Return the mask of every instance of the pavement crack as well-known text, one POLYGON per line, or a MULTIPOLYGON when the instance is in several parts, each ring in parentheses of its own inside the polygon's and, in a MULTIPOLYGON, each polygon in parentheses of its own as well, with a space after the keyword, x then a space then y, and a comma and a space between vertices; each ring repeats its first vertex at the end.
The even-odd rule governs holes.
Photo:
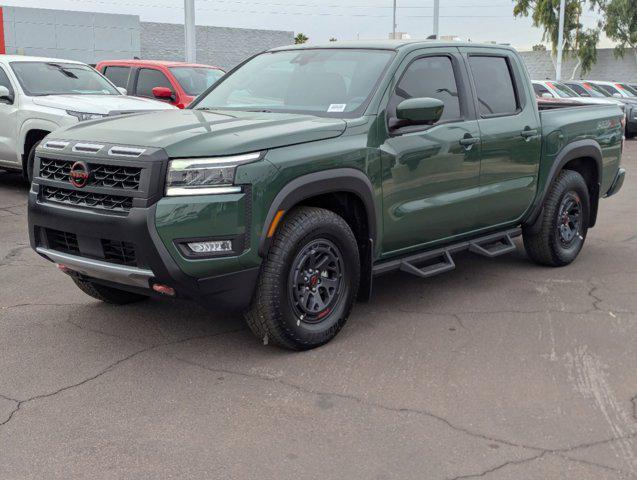
POLYGON ((503 463, 491 468, 475 474, 467 474, 448 478, 448 480, 461 480, 473 478, 481 478, 504 468, 508 466, 515 465, 519 465, 534 461, 541 458, 548 452, 543 450, 542 452, 533 456, 524 459, 516 460, 511 460, 503 463))
POLYGON ((5 256, 0 259, 0 265, 9 265, 12 259, 18 256, 18 254, 22 251, 30 248, 30 245, 26 244, 19 244, 10 250, 5 256))

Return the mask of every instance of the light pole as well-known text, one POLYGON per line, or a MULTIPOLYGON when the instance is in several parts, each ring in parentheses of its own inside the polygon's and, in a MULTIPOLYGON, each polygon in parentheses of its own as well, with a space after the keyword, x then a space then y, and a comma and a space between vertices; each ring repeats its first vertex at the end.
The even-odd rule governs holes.
POLYGON ((562 60, 563 56, 564 30, 565 16, 566 0, 560 0, 559 23, 558 40, 557 51, 556 74, 556 80, 561 81, 562 60))
POLYGON ((396 39, 396 12, 397 4, 396 6, 397 0, 393 0, 393 13, 392 32, 392 39, 396 39))
POLYGON ((196 63, 196 37, 195 14, 195 7, 194 0, 184 0, 184 21, 185 43, 185 61, 191 63, 196 63))
POLYGON ((439 0, 434 0, 433 19, 433 35, 434 35, 437 40, 439 36, 439 0))

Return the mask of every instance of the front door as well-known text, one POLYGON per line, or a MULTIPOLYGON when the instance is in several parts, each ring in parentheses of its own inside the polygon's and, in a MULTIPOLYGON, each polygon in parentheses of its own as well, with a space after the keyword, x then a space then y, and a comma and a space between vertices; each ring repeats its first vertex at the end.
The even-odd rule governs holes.
POLYGON ((0 162, 18 164, 17 149, 17 126, 18 122, 17 115, 18 110, 17 105, 17 101, 15 97, 15 91, 3 67, 0 67, 0 85, 6 87, 15 98, 11 101, 4 99, 0 99, 0 162))
POLYGON ((532 203, 536 193, 539 162, 541 151, 541 129, 538 112, 533 92, 529 86, 529 81, 517 56, 509 50, 488 54, 479 48, 462 48, 470 70, 479 119, 482 157, 480 179, 481 191, 477 206, 476 218, 481 228, 488 228, 517 222, 532 203))
POLYGON ((479 131, 474 108, 469 99, 467 73, 459 53, 445 49, 429 49, 408 56, 401 67, 403 71, 389 90, 385 115, 387 119, 383 124, 384 143, 380 146, 383 175, 383 233, 382 256, 389 256, 420 248, 427 244, 447 240, 475 229, 474 204, 479 189, 480 159, 479 131), (443 116, 437 124, 426 126, 410 126, 392 129, 398 104, 406 98, 431 97, 444 101, 443 116))

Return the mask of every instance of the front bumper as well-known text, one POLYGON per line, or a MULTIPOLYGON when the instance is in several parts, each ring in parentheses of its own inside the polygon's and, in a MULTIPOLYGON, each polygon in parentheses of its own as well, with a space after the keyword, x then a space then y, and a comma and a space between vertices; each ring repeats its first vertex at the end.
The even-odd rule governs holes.
MULTIPOLYGON (((157 208, 163 208, 161 202, 145 208, 134 207, 125 215, 106 214, 94 210, 77 208, 41 201, 38 196, 39 186, 35 182, 29 195, 29 230, 31 245, 39 254, 51 261, 69 267, 72 275, 112 287, 149 295, 156 295, 151 288, 154 283, 167 285, 175 289, 178 297, 190 298, 212 308, 237 309, 243 308, 249 304, 256 284, 259 268, 254 265, 247 266, 238 261, 238 257, 207 260, 188 261, 181 257, 170 240, 166 228, 156 228, 157 208), (100 239, 111 239, 129 242, 136 246, 137 266, 118 265, 100 259, 99 245, 100 239), (76 236, 80 252, 61 252, 50 248, 47 242, 46 229, 71 233, 76 236), (223 268, 214 268, 220 264, 223 268)), ((173 224, 174 236, 179 237, 179 228, 173 224)))
POLYGON ((609 197, 615 194, 622 188, 625 178, 625 174, 626 172, 624 168, 619 168, 615 178, 611 186, 605 196, 605 197, 609 197))

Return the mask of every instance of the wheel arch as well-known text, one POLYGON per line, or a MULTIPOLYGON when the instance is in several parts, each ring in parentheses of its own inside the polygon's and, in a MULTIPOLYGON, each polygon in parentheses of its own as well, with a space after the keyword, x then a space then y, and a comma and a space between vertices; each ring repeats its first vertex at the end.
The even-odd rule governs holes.
POLYGON ((377 239, 377 217, 373 187, 370 180, 362 171, 352 168, 338 168, 304 175, 296 178, 284 186, 275 197, 268 211, 259 240, 259 255, 265 258, 271 243, 268 233, 277 213, 283 211, 283 218, 294 207, 302 205, 316 206, 330 210, 343 217, 356 236, 361 256, 361 281, 359 289, 359 299, 366 300, 371 294, 372 268, 374 249, 377 239))
POLYGON ((586 182, 589 189, 590 203, 589 228, 595 226, 599 202, 601 182, 603 154, 599 145, 595 140, 586 139, 573 142, 565 146, 557 155, 550 169, 547 179, 537 200, 536 205, 524 223, 527 227, 533 225, 540 219, 546 197, 560 172, 566 169, 575 171, 582 175, 586 182))

